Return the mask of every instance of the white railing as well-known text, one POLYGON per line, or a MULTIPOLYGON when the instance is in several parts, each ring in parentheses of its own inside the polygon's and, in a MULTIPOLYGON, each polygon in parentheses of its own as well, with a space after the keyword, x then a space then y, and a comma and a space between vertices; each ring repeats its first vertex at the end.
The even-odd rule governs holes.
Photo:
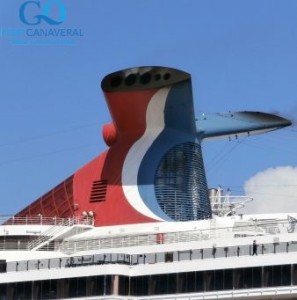
MULTIPOLYGON (((108 252, 97 254, 63 257, 59 258, 41 259, 36 259, 7 262, 7 268, 4 272, 14 272, 34 270, 80 267, 99 265, 117 264, 134 266, 135 265, 149 264, 166 263, 190 261, 197 261, 223 258, 226 259, 237 257, 247 257, 252 255, 252 244, 244 244, 246 245, 209 248, 199 248, 191 247, 191 249, 180 251, 174 251, 170 252, 166 251, 155 253, 127 254, 129 253, 108 253, 108 252)), ((297 244, 293 241, 276 244, 277 243, 272 243, 260 244, 258 254, 260 256, 294 253, 297 253, 297 244)))
MULTIPOLYGON (((79 227, 82 230, 94 226, 94 222, 93 218, 87 217, 77 217, 67 218, 47 217, 40 216, 32 217, 26 217, 4 216, 0 216, 0 222, 2 227, 9 226, 20 226, 29 225, 46 226, 45 229, 47 230, 40 230, 40 233, 33 240, 25 236, 21 239, 16 239, 18 238, 7 240, 5 237, 0 243, 0 250, 36 250, 54 239, 67 231, 71 230, 72 226, 77 228, 76 233, 80 232, 79 231, 79 227)), ((46 250, 53 251, 54 249, 54 245, 49 244, 46 250)))
POLYGON ((87 217, 73 217, 65 218, 51 217, 37 216, 31 217, 33 216, 27 217, 19 217, 8 215, 0 215, 0 225, 49 225, 56 226, 54 225, 61 226, 71 226, 75 224, 78 225, 91 225, 95 224, 93 218, 87 217))
MULTIPOLYGON (((115 248, 139 246, 145 246, 161 244, 166 244, 197 241, 210 240, 220 238, 241 237, 257 235, 268 235, 279 234, 279 229, 288 233, 295 233, 295 227, 291 220, 285 219, 281 220, 259 220, 252 222, 235 223, 232 227, 225 227, 221 228, 213 226, 207 229, 172 232, 157 232, 149 234, 137 235, 125 235, 102 238, 97 237, 93 239, 83 240, 76 240, 51 243, 46 250, 52 251, 59 250, 65 253, 71 254, 84 250, 93 250, 115 248)), ((39 224, 52 226, 47 230, 54 231, 49 236, 60 232, 54 228, 68 227, 75 225, 91 225, 93 220, 81 218, 44 218, 40 217, 22 218, 7 217, 1 225, 8 225, 39 224)), ((0 243, 0 250, 12 250, 31 249, 49 239, 43 235, 32 245, 28 246, 28 241, 16 241, 12 244, 5 242, 0 243)))
POLYGON ((275 228, 281 228, 290 234, 289 230, 292 226, 288 219, 283 220, 264 220, 247 223, 235 225, 232 227, 226 227, 220 228, 216 227, 202 230, 194 230, 174 232, 165 232, 167 233, 157 232, 152 234, 136 235, 125 235, 113 237, 91 239, 85 240, 79 240, 65 241, 57 245, 56 245, 60 251, 70 254, 85 250, 93 250, 115 248, 139 246, 147 246, 161 244, 166 244, 186 242, 202 241, 220 238, 238 237, 264 235, 270 235, 279 233, 275 228))
POLYGON ((62 233, 65 233, 65 227, 67 231, 69 228, 77 224, 76 220, 72 219, 63 219, 65 220, 61 220, 61 222, 57 223, 49 228, 49 229, 43 232, 42 235, 33 240, 29 242, 28 243, 28 250, 35 250, 39 248, 47 242, 53 240, 62 233))

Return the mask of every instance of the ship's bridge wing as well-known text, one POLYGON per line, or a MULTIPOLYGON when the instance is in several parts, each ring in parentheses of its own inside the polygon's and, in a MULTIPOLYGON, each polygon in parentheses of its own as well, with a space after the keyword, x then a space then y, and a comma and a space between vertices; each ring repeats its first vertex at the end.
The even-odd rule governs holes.
POLYGON ((245 135, 258 134, 267 132, 291 125, 291 121, 273 114, 264 113, 260 112, 253 112, 243 111, 241 112, 215 113, 216 114, 203 114, 196 119, 196 124, 197 132, 198 136, 202 139, 206 139, 230 136, 238 136, 245 135))

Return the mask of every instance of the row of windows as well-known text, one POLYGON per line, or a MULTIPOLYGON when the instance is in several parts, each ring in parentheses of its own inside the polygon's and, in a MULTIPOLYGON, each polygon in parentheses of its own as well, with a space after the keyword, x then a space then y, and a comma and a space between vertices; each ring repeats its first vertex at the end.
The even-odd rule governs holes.
POLYGON ((34 299, 38 300, 45 299, 51 299, 70 298, 90 296, 117 295, 124 295, 139 296, 168 294, 201 292, 258 288, 297 285, 297 265, 282 265, 274 266, 233 269, 190 272, 133 277, 112 275, 61 279, 41 281, 0 284, 0 299, 34 299))
POLYGON ((0 299, 15 300, 19 300, 34 299, 38 300, 45 299, 59 299, 103 295, 111 295, 112 293, 111 289, 112 285, 111 281, 113 276, 94 276, 92 277, 86 277, 66 279, 51 280, 41 281, 0 284, 0 299))
MULTIPOLYGON (((297 265, 292 266, 290 265, 284 265, 282 266, 256 267, 252 268, 233 269, 204 271, 159 275, 135 277, 130 279, 130 287, 131 295, 147 295, 168 294, 181 293, 202 292, 238 289, 243 289, 267 287, 282 286, 288 286, 297 284, 297 265)), ((127 289, 121 292, 125 295, 127 294, 127 289)))

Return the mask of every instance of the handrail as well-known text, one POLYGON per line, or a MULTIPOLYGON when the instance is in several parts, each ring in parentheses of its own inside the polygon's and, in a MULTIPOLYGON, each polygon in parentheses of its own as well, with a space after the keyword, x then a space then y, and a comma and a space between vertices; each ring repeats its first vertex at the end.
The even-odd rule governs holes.
POLYGON ((66 219, 55 225, 51 226, 48 230, 44 231, 41 235, 29 242, 28 243, 28 250, 35 250, 39 248, 46 242, 53 240, 56 236, 60 234, 64 231, 65 227, 69 227, 67 229, 68 231, 71 226, 77 225, 76 224, 73 219, 66 219))
MULTIPOLYGON (((94 265, 116 264, 135 265, 163 263, 171 263, 173 262, 205 260, 221 258, 227 259, 233 257, 244 257, 252 255, 252 245, 247 244, 239 246, 232 246, 212 248, 194 248, 182 251, 176 251, 153 253, 134 254, 118 253, 105 253, 90 255, 74 256, 58 258, 44 259, 38 259, 19 261, 13 261, 7 262, 7 269, 3 272, 13 272, 35 270, 80 267, 94 265)), ((260 244, 258 254, 260 256, 269 254, 273 255, 281 253, 290 253, 297 252, 297 244, 294 240, 289 242, 260 244)))
POLYGON ((71 217, 67 218, 51 217, 45 217, 41 215, 32 217, 33 216, 27 217, 18 217, 11 215, 0 215, 0 225, 51 225, 72 226, 73 224, 84 225, 94 225, 94 219, 87 216, 85 217, 71 217))
MULTIPOLYGON (((84 240, 75 240, 58 242, 52 243, 47 246, 46 250, 51 251, 59 249, 59 251, 70 254, 85 250, 96 250, 101 249, 142 246, 161 244, 167 244, 185 242, 213 240, 218 238, 237 237, 264 235, 268 235, 272 237, 276 237, 275 235, 280 233, 279 229, 288 233, 295 233, 295 223, 287 219, 281 220, 258 220, 242 222, 238 224, 234 223, 233 227, 214 227, 210 225, 210 228, 206 229, 195 229, 186 231, 170 232, 158 232, 146 234, 123 235, 117 236, 103 237, 84 240)), ((28 241, 6 241, 0 242, 0 250, 14 250, 31 249, 31 247, 28 248, 28 241)), ((74 220, 67 225, 76 224, 87 224, 88 220, 78 218, 70 219, 74 220)), ((59 220, 61 226, 65 226, 69 219, 62 219, 60 218, 55 220, 54 224, 58 224, 59 220)), ((52 220, 54 218, 48 218, 52 220)))
POLYGON ((115 236, 82 240, 63 241, 57 245, 60 251, 70 254, 80 251, 87 250, 93 250, 124 247, 147 246, 159 244, 166 244, 212 240, 219 238, 230 238, 230 236, 238 238, 246 236, 250 237, 260 235, 267 235, 275 237, 275 234, 279 234, 279 228, 286 231, 287 233, 291 233, 295 232, 295 229, 292 230, 292 224, 286 219, 274 221, 270 220, 255 220, 254 222, 248 221, 241 225, 234 225, 231 227, 211 227, 207 229, 195 229, 186 231, 168 232, 159 232, 147 234, 133 235, 127 235, 115 236))

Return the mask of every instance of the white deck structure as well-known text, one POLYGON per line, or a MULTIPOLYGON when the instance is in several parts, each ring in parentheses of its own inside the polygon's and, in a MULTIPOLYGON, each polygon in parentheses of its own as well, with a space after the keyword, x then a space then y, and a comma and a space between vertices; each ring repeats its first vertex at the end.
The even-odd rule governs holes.
MULTIPOLYGON (((91 219, 58 219, 37 217, 28 219, 24 218, 2 217, 0 229, 0 264, 1 268, 0 279, 0 299, 165 299, 177 299, 181 300, 210 299, 297 299, 297 236, 295 228, 297 220, 297 214, 251 215, 236 215, 234 207, 242 206, 222 197, 213 199, 212 204, 217 215, 213 219, 187 222, 161 222, 145 224, 104 227, 94 227, 91 219), (257 241, 257 255, 252 256, 252 242, 257 241)), ((241 203, 248 201, 237 197, 241 203)))

